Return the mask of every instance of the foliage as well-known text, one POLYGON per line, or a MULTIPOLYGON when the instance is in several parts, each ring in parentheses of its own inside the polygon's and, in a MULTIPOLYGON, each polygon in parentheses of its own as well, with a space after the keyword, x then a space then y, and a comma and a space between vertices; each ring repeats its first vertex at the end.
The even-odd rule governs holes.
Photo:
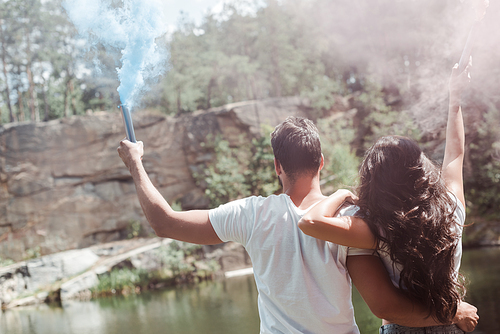
POLYGON ((228 141, 222 139, 218 136, 215 141, 215 161, 206 168, 203 175, 198 177, 198 179, 202 178, 206 183, 205 195, 209 198, 211 207, 215 207, 221 204, 227 203, 228 201, 248 196, 250 195, 250 185, 245 182, 246 180, 242 167, 249 157, 244 157, 248 150, 247 145, 237 148, 231 148, 228 141))
POLYGON ((409 111, 395 108, 391 106, 386 102, 382 87, 375 81, 367 77, 361 90, 352 95, 352 105, 356 108, 356 112, 354 116, 355 121, 352 125, 356 132, 352 142, 351 142, 358 156, 362 156, 367 149, 372 146, 377 139, 385 135, 401 135, 410 137, 418 141, 420 137, 420 130, 414 121, 409 111))
POLYGON ((325 159, 325 166, 322 172, 322 182, 326 187, 325 192, 332 192, 339 188, 346 187, 353 187, 357 184, 358 176, 358 168, 365 151, 380 137, 386 135, 403 135, 419 140, 419 130, 407 112, 394 109, 386 103, 382 89, 377 83, 367 78, 361 90, 350 95, 350 104, 356 108, 346 112, 334 114, 331 118, 321 118, 317 121, 322 140, 322 148, 325 159))
POLYGON ((12 0, 0 2, 0 19, 2 27, 0 37, 0 50, 2 62, 3 80, 2 99, 8 112, 10 122, 27 120, 38 121, 83 113, 82 93, 77 77, 78 58, 76 55, 82 53, 83 47, 77 42, 76 31, 68 21, 62 8, 60 0, 43 1, 39 0, 12 0), (58 94, 62 95, 58 102, 58 94), (55 101, 50 97, 56 97, 55 101))
POLYGON ((0 257, 0 267, 2 267, 10 265, 14 263, 16 262, 11 259, 7 259, 9 258, 3 259, 5 258, 0 257))
POLYGON ((473 215, 478 215, 490 220, 496 220, 500 219, 500 214, 498 211, 500 204, 500 198, 498 195, 500 191, 500 138, 498 132, 498 125, 500 121, 500 114, 494 106, 490 106, 488 111, 484 113, 482 123, 469 146, 468 159, 474 163, 473 167, 469 169, 465 176, 465 188, 469 209, 471 209, 473 215))
POLYGON ((274 161, 274 156, 271 145, 271 137, 270 135, 273 130, 271 126, 264 124, 262 127, 262 136, 257 138, 253 138, 251 150, 252 155, 248 165, 248 169, 246 173, 246 179, 250 186, 250 191, 252 195, 267 196, 277 192, 280 188, 279 182, 275 174, 274 161))
POLYGON ((145 286, 149 283, 150 275, 146 270, 130 269, 125 267, 125 268, 112 270, 109 274, 102 275, 100 276, 98 285, 92 289, 92 292, 97 295, 109 293, 121 293, 125 291, 135 293, 137 287, 145 286))
POLYGON ((353 187, 357 184, 358 168, 360 161, 351 147, 351 144, 355 137, 355 131, 352 125, 353 119, 349 114, 342 117, 322 119, 318 120, 317 126, 321 136, 322 149, 325 159, 325 164, 321 174, 323 189, 324 193, 332 193, 339 188, 353 187))
POLYGON ((342 90, 340 81, 334 79, 327 76, 318 76, 312 84, 311 88, 300 93, 302 96, 306 97, 310 100, 311 106, 315 111, 318 116, 322 115, 324 111, 327 111, 331 109, 335 102, 335 96, 339 94, 342 90))
POLYGON ((126 229, 127 239, 130 239, 141 236, 144 234, 143 228, 141 223, 142 222, 133 220, 129 222, 126 229))
POLYGON ((204 258, 204 254, 201 245, 173 240, 167 245, 164 245, 157 249, 156 252, 157 256, 161 259, 163 268, 159 275, 164 280, 173 280, 182 282, 189 281, 195 281, 201 278, 202 279, 220 269, 218 262, 214 260, 208 260, 204 258))
POLYGON ((219 106, 231 102, 280 96, 301 95, 309 96, 313 90, 322 90, 324 100, 328 99, 326 94, 334 89, 335 85, 329 85, 324 90, 325 76, 321 56, 313 35, 316 31, 313 22, 305 22, 297 16, 293 5, 271 0, 263 7, 256 8, 256 15, 249 15, 236 3, 225 5, 222 13, 218 15, 208 14, 201 25, 197 26, 184 17, 179 28, 172 36, 169 44, 171 68, 164 81, 165 102, 169 111, 178 113, 219 106))
POLYGON ((41 255, 41 250, 40 246, 36 246, 36 247, 27 249, 24 257, 23 260, 27 260, 39 258, 41 255))
POLYGON ((175 211, 182 211, 182 206, 180 202, 179 201, 175 201, 171 204, 171 208, 175 211))
POLYGON ((155 255, 160 259, 162 264, 160 269, 153 271, 147 271, 143 269, 130 268, 126 267, 113 269, 108 273, 99 276, 99 282, 97 286, 92 289, 93 295, 102 295, 119 293, 123 294, 136 293, 149 288, 157 284, 164 285, 170 285, 179 282, 191 282, 210 277, 213 272, 219 270, 219 264, 213 260, 205 260, 202 250, 202 246, 194 244, 172 240, 169 244, 161 246, 155 250, 155 255), (198 268, 204 268, 202 271, 198 268))
POLYGON ((208 165, 201 175, 194 175, 199 184, 205 184, 205 193, 210 201, 210 207, 216 207, 227 202, 252 195, 259 196, 267 196, 276 192, 279 188, 279 184, 274 172, 274 157, 270 143, 270 133, 272 128, 268 126, 264 126, 261 132, 268 134, 254 139, 249 143, 243 139, 239 141, 243 144, 231 148, 228 141, 218 137, 214 141, 214 148, 215 155, 214 162, 208 165))
POLYGON ((195 257, 200 255, 199 251, 201 251, 201 245, 193 244, 174 240, 165 246, 161 246, 156 252, 163 264, 171 273, 172 277, 183 275, 187 275, 195 270, 194 264, 187 261, 186 262, 186 258, 191 256, 195 257))

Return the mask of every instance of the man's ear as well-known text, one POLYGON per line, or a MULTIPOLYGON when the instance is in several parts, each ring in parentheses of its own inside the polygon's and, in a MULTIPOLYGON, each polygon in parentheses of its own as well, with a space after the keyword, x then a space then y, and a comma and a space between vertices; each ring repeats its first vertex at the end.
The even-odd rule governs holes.
POLYGON ((281 164, 279 162, 276 158, 274 158, 274 162, 275 170, 276 174, 279 176, 282 172, 281 164))
POLYGON ((325 155, 321 154, 321 158, 319 170, 320 171, 323 169, 324 165, 324 156, 325 155))

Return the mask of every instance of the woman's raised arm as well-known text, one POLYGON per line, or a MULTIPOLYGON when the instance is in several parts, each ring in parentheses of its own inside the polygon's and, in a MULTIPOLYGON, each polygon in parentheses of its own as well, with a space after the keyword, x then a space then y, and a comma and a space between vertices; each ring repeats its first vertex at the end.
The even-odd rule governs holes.
POLYGON ((442 176, 448 189, 465 205, 465 201, 463 183, 463 164, 465 149, 465 136, 464 125, 461 107, 461 96, 463 91, 470 79, 469 72, 471 64, 469 64, 463 72, 459 74, 458 63, 453 67, 449 85, 449 108, 446 135, 446 142, 445 151, 442 168, 442 176))

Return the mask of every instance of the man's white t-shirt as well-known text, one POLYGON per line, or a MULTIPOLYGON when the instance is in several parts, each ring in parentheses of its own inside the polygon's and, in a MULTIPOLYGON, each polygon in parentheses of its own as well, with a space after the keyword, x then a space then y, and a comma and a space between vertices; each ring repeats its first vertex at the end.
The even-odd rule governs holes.
MULTIPOLYGON (((246 249, 252 261, 258 293, 258 305, 261 322, 260 334, 275 333, 323 333, 334 334, 360 333, 355 323, 351 294, 351 281, 346 268, 347 247, 341 246, 305 235, 298 227, 297 223, 307 210, 299 210, 285 193, 266 197, 251 197, 231 202, 209 211, 209 218, 216 233, 222 241, 234 241, 242 244, 246 249)), ((353 213, 346 212, 342 215, 348 215, 353 213)))

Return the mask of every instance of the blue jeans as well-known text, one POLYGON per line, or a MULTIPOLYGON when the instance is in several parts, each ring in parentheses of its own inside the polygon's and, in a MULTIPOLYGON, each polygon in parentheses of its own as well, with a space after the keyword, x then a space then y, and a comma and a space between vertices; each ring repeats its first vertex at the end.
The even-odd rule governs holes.
POLYGON ((461 330, 455 325, 432 326, 428 327, 408 327, 402 326, 395 324, 382 325, 379 330, 379 334, 464 334, 465 332, 461 330))

